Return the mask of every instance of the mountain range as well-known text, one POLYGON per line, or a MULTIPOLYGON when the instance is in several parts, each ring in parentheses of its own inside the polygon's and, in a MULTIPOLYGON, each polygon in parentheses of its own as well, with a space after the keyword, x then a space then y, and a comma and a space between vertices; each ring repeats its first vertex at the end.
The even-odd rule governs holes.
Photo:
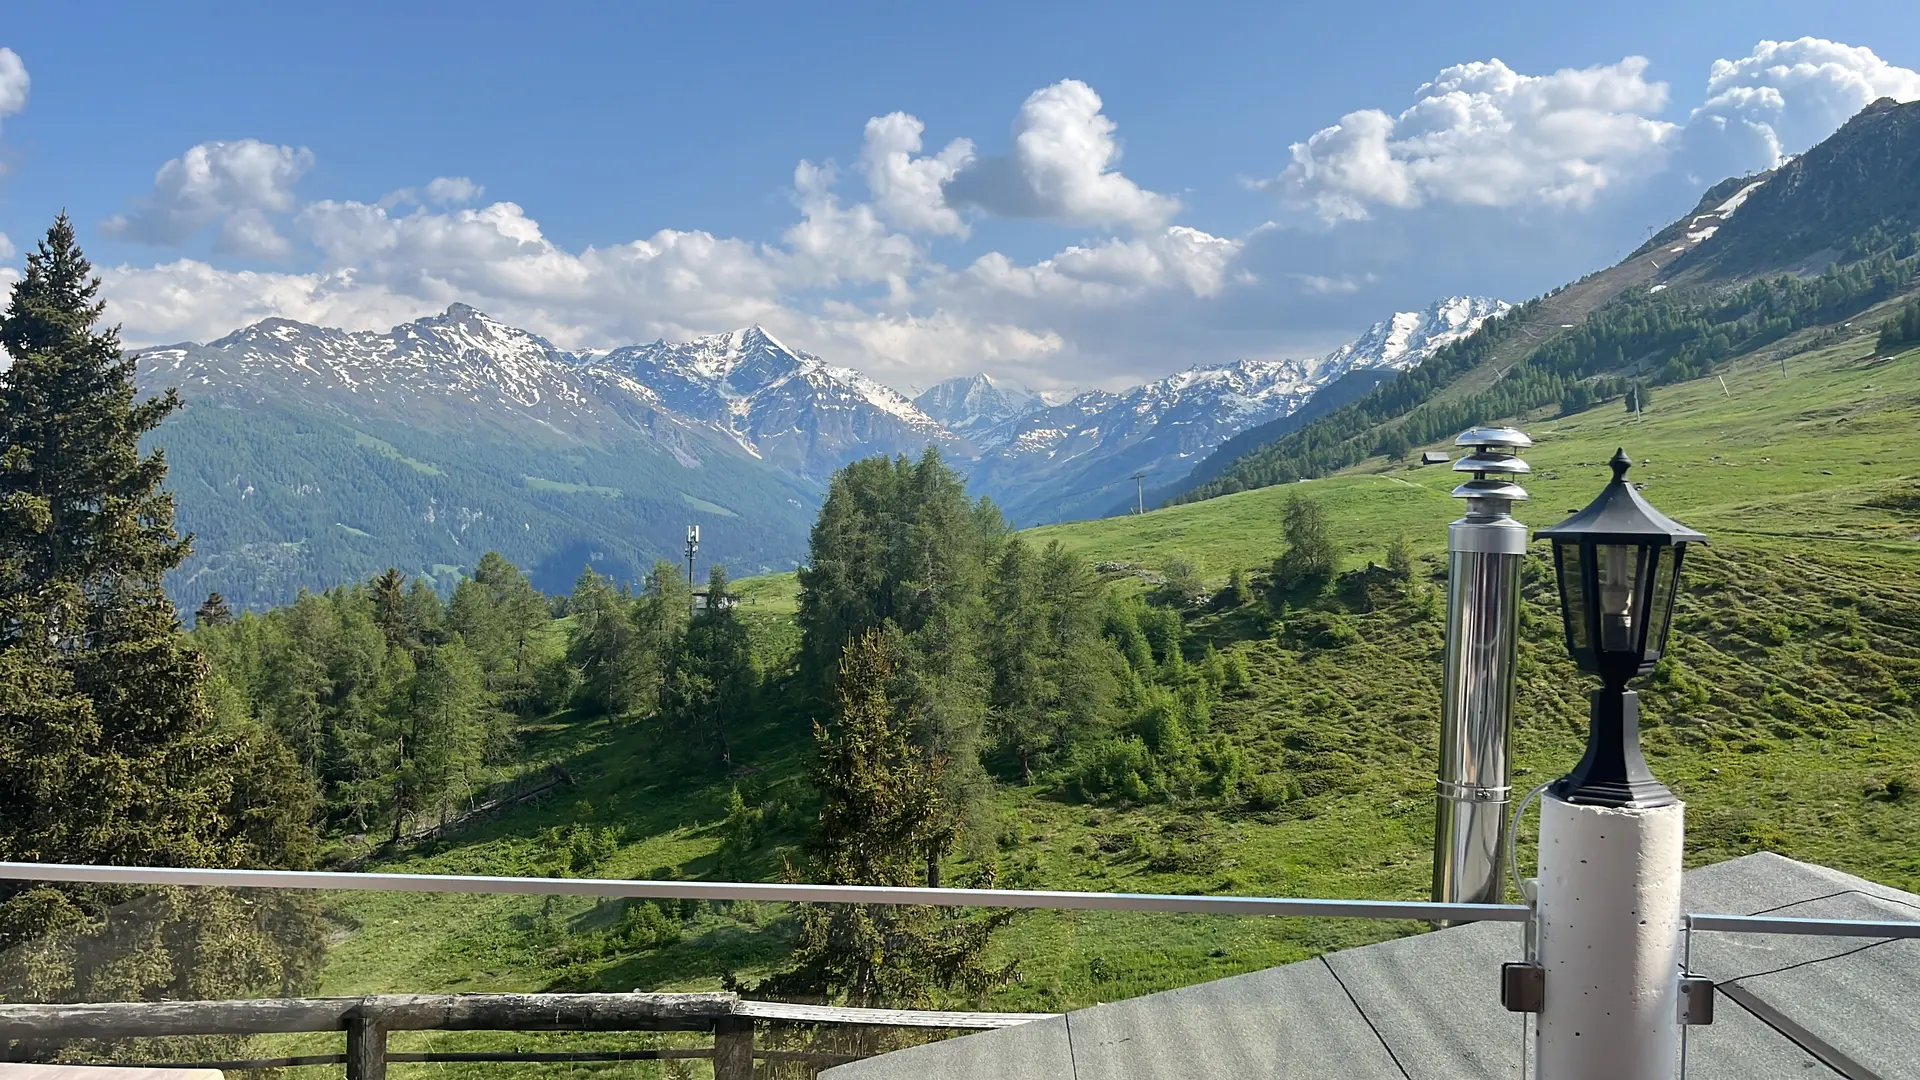
POLYGON ((856 457, 940 451, 1019 525, 1124 512, 1150 490, 1152 502, 1199 499, 1336 471, 1395 447, 1422 447, 1483 419, 1575 411, 1637 388, 1701 377, 1727 356, 1803 332, 1868 333, 1851 321, 1914 289, 1920 262, 1920 105, 1878 101, 1808 152, 1767 173, 1725 180, 1624 260, 1520 305, 1460 296, 1385 318, 1351 343, 1317 359, 1251 359, 1185 371, 1126 390, 1088 390, 1061 402, 986 375, 946 381, 910 399, 869 376, 788 346, 758 326, 689 341, 574 353, 461 304, 383 333, 341 331, 273 318, 211 342, 145 350, 138 365, 145 390, 178 385, 187 406, 152 436, 168 453, 181 526, 196 533, 196 554, 173 581, 176 598, 189 604, 216 588, 246 607, 282 601, 298 589, 355 580, 390 566, 447 583, 493 548, 530 569, 541 589, 561 592, 588 565, 629 581, 657 557, 679 558, 685 524, 703 525, 704 555, 740 574, 791 567, 804 556, 810 523, 832 470, 856 457))
POLYGON ((1135 480, 1157 487, 1180 480, 1227 438, 1298 411, 1320 388, 1356 375, 1404 370, 1508 308, 1497 300, 1457 297, 1384 319, 1350 344, 1314 360, 1252 360, 1192 369, 1122 391, 1089 390, 1062 401, 984 374, 944 381, 911 399, 858 371, 790 347, 757 325, 698 339, 574 353, 463 304, 379 333, 268 319, 209 342, 143 349, 137 366, 143 390, 179 387, 187 406, 154 436, 169 452, 181 525, 196 534, 196 554, 174 579, 182 603, 218 590, 242 606, 280 602, 299 589, 359 578, 390 565, 437 580, 451 580, 492 547, 529 566, 543 590, 564 591, 584 566, 630 579, 656 557, 678 558, 684 524, 703 524, 707 555, 743 574, 791 567, 804 555, 806 531, 831 472, 855 457, 940 451, 1021 526, 1131 510, 1135 480))
POLYGON ((1120 392, 1090 391, 1053 406, 1037 405, 974 436, 982 456, 971 465, 972 488, 992 496, 1015 522, 1033 524, 1116 514, 1136 507, 1141 485, 1156 490, 1182 482, 1226 440, 1240 432, 1295 413, 1323 388, 1364 372, 1374 381, 1414 366, 1439 349, 1474 332, 1487 319, 1507 312, 1507 303, 1487 298, 1449 297, 1421 311, 1397 313, 1373 325, 1360 337, 1321 358, 1310 360, 1244 360, 1219 367, 1197 367, 1120 392))
POLYGON ((1240 428, 1297 407, 1318 384, 1350 368, 1409 362, 1420 350, 1381 347, 1381 329, 1321 362, 1249 362, 1185 372, 1120 394, 1094 390, 1053 406, 1035 392, 983 375, 943 383, 911 400, 863 374, 789 347, 758 326, 700 339, 574 354, 459 303, 382 333, 346 331, 271 318, 208 343, 185 343, 141 351, 138 370, 145 391, 177 386, 188 405, 154 437, 169 453, 181 525, 196 534, 195 555, 173 581, 182 603, 216 590, 247 607, 283 601, 298 589, 351 580, 390 566, 448 581, 492 547, 529 566, 542 589, 562 592, 586 565, 630 579, 657 556, 677 557, 685 523, 705 525, 706 555, 744 573, 791 567, 804 553, 807 526, 830 472, 854 457, 940 449, 1023 524, 1115 509, 1121 500, 1111 477, 1148 467, 1158 480, 1240 428))

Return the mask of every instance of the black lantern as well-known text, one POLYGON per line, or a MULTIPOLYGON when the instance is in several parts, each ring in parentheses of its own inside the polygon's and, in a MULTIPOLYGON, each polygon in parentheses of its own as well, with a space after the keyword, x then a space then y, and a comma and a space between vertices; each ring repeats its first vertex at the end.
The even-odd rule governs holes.
POLYGON ((1602 678, 1602 687, 1593 693, 1588 748, 1578 767, 1549 790, 1567 802, 1616 807, 1653 807, 1673 804, 1675 796, 1651 774, 1639 747, 1637 696, 1625 687, 1632 678, 1650 672, 1665 650, 1683 557, 1689 544, 1706 542, 1706 536, 1677 523, 1653 508, 1625 478, 1632 461, 1622 449, 1610 460, 1614 478, 1588 507, 1538 534, 1552 542, 1568 648, 1579 669, 1602 678))

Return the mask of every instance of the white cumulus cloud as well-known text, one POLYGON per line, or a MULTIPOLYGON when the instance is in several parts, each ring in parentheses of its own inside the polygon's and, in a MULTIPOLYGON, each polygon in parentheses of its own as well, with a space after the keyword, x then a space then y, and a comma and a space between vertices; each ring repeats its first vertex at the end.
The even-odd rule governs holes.
POLYGON ((1492 207, 1531 204, 1584 206, 1609 187, 1658 169, 1663 163, 1677 126, 1654 118, 1667 102, 1667 84, 1646 80, 1647 60, 1630 56, 1617 63, 1538 76, 1520 74, 1498 59, 1450 66, 1416 91, 1414 103, 1394 116, 1376 109, 1355 111, 1291 147, 1292 162, 1278 177, 1262 183, 1328 220, 1365 218, 1374 207, 1415 208, 1431 201, 1492 207))
POLYGON ((428 200, 439 205, 451 207, 463 206, 477 201, 484 192, 483 186, 466 177, 438 177, 428 183, 425 190, 428 200))
POLYGON ((182 259, 148 267, 118 266, 100 271, 111 320, 123 324, 130 344, 155 344, 189 340, 208 341, 265 318, 278 317, 345 329, 382 329, 424 314, 432 305, 363 281, 351 270, 308 273, 264 272, 220 269, 199 260, 182 259))
POLYGON ((909 236, 889 231, 869 203, 843 206, 831 190, 837 177, 832 167, 801 161, 794 172, 794 189, 803 219, 785 231, 786 251, 773 253, 773 259, 782 266, 791 283, 800 287, 831 288, 846 282, 869 282, 903 278, 921 259, 921 251, 909 236))
POLYGON ((946 309, 923 314, 877 314, 850 305, 830 305, 818 315, 797 322, 789 331, 793 340, 809 342, 808 349, 828 356, 862 357, 867 372, 900 388, 925 386, 951 376, 991 370, 1033 385, 1055 385, 1064 374, 1048 367, 1068 346, 1065 337, 1050 329, 1035 329, 1013 322, 977 318, 946 309))
POLYGON ((104 272, 111 314, 134 344, 210 339, 271 315, 351 329, 382 329, 462 300, 568 347, 603 347, 658 338, 678 339, 758 323, 810 349, 907 385, 985 368, 1045 387, 1153 375, 1168 353, 1147 346, 1157 305, 1203 303, 1233 282, 1239 243, 1180 226, 1067 250, 1028 266, 994 253, 957 272, 929 263, 907 235, 888 231, 868 203, 845 204, 832 196, 830 171, 803 163, 794 176, 801 217, 778 244, 760 244, 699 231, 662 230, 643 240, 571 251, 554 244, 520 205, 506 202, 444 212, 418 207, 404 213, 378 203, 321 199, 292 216, 292 227, 318 254, 318 265, 305 273, 223 269, 202 260, 182 259, 149 267, 121 266, 104 272), (866 300, 844 293, 809 302, 819 291, 859 281, 885 283, 884 295, 866 300))
POLYGON ((314 165, 314 155, 308 149, 274 145, 253 139, 201 143, 163 165, 156 174, 152 191, 138 201, 132 214, 115 215, 102 224, 109 233, 144 243, 167 246, 180 244, 216 222, 220 225, 215 248, 219 253, 258 258, 284 258, 290 251, 290 243, 277 232, 270 215, 289 213, 295 206, 294 183, 314 165))
POLYGON ((1012 153, 1006 157, 979 157, 944 184, 947 202, 974 206, 994 215, 1012 218, 1040 218, 1070 225, 1151 229, 1163 225, 1181 208, 1177 199, 1147 190, 1113 168, 1121 155, 1114 122, 1103 113, 1101 97, 1084 82, 1068 79, 1034 92, 1025 100, 1012 125, 1012 153))
POLYGON ((105 298, 133 344, 212 339, 271 315, 351 329, 382 329, 460 301, 576 349, 695 336, 757 323, 820 353, 908 385, 983 368, 1046 387, 1159 375, 1161 364, 1209 359, 1176 339, 1181 325, 1252 275, 1238 266, 1243 243, 1170 222, 1179 202, 1142 188, 1116 170, 1120 148, 1098 95, 1082 83, 1066 80, 1031 94, 1014 122, 1012 155, 980 172, 972 141, 957 137, 929 154, 922 120, 901 111, 875 116, 864 125, 853 179, 866 189, 856 196, 830 163, 798 162, 790 190, 797 217, 770 241, 731 238, 696 229, 662 229, 643 239, 571 250, 552 241, 522 204, 484 200, 473 178, 444 176, 374 198, 297 199, 294 184, 314 163, 310 152, 253 140, 203 143, 161 167, 152 192, 106 227, 129 239, 173 245, 217 227, 216 255, 286 255, 301 265, 273 272, 225 267, 217 257, 107 270, 105 298), (967 209, 1129 232, 1082 242, 1031 263, 988 251, 955 270, 933 260, 929 245, 941 238, 968 239, 967 209), (1006 170, 1007 187, 980 184, 995 169, 1006 170))
POLYGON ((908 230, 965 237, 969 230, 957 211, 947 204, 943 188, 962 169, 972 162, 975 153, 970 139, 955 139, 936 155, 916 156, 922 148, 923 122, 910 114, 896 112, 868 120, 861 158, 863 172, 877 209, 898 227, 908 230))
POLYGON ((1692 112, 1686 131, 1690 168, 1710 182, 1722 175, 1769 169, 1814 145, 1871 102, 1888 96, 1902 102, 1920 99, 1920 72, 1887 63, 1869 49, 1811 37, 1785 42, 1762 40, 1746 58, 1716 60, 1709 73, 1706 101, 1692 112))
POLYGON ((25 109, 30 87, 30 78, 24 63, 11 48, 0 47, 0 121, 25 109))
POLYGON ((1117 238, 1092 246, 1073 246, 1034 264, 1022 265, 996 251, 983 255, 966 269, 929 283, 929 291, 948 296, 964 295, 989 304, 1004 298, 1043 299, 1079 307, 1110 305, 1138 299, 1154 291, 1171 290, 1202 298, 1218 294, 1224 285, 1241 243, 1182 226, 1123 240, 1117 238))

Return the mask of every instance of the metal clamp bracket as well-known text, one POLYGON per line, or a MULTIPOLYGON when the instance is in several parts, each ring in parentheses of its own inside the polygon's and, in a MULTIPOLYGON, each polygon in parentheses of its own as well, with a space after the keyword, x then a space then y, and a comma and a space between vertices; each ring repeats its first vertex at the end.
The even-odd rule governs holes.
POLYGON ((1544 1008, 1545 970, 1543 966, 1531 963, 1509 962, 1501 966, 1501 1003, 1508 1012, 1539 1013, 1544 1008))
POLYGON ((1714 1013, 1715 984, 1711 978, 1695 976, 1682 976, 1680 980, 1680 991, 1678 1005, 1678 1024, 1690 1026, 1712 1025, 1714 1013))

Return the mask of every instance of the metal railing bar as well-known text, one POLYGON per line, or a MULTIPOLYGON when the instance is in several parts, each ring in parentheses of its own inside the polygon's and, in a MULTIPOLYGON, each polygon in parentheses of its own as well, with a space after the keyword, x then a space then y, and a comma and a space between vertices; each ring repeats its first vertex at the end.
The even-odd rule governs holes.
POLYGON ((742 999, 734 1006, 733 1015, 757 1020, 890 1027, 914 1027, 977 1030, 989 1030, 1056 1018, 1058 1013, 1012 1013, 858 1008, 742 999))
POLYGON ((1920 920, 1912 921, 1812 919, 1788 917, 1694 914, 1686 917, 1694 930, 1757 934, 1920 939, 1920 920))
MULTIPOLYGON (((619 898, 719 900, 1178 913, 1403 920, 1527 922, 1531 914, 1527 905, 1373 900, 1080 892, 1072 891, 846 886, 807 884, 646 880, 110 866, 0 862, 0 880, 132 885, 442 893, 561 895, 619 898)), ((1818 936, 1920 938, 1920 920, 1844 920, 1698 913, 1686 916, 1695 930, 1818 936)))
POLYGON ((0 862, 0 879, 125 885, 559 895, 623 898, 723 900, 1108 911, 1140 911, 1233 915, 1440 921, 1526 921, 1530 909, 1523 905, 1047 891, 814 885, 810 884, 531 878, 527 877, 102 866, 0 862))

